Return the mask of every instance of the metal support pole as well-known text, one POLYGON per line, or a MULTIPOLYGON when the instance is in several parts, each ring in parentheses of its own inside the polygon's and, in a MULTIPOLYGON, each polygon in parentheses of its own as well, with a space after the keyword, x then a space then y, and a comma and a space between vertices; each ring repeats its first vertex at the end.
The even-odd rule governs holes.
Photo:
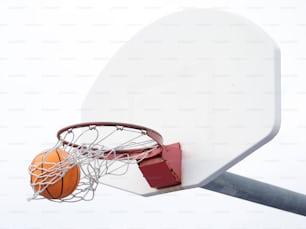
POLYGON ((306 195, 301 194, 275 186, 245 177, 230 173, 226 172, 215 179, 206 185, 205 184, 202 188, 221 193, 227 195, 250 201, 282 210, 294 213, 301 215, 306 216, 306 195))

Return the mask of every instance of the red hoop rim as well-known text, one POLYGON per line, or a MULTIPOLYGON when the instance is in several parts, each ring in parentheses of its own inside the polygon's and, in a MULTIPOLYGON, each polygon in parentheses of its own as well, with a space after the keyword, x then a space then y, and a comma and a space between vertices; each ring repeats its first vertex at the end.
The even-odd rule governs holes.
MULTIPOLYGON (((163 138, 161 134, 154 130, 143 126, 133 124, 116 122, 84 122, 86 123, 82 123, 70 125, 65 127, 61 129, 57 132, 57 136, 58 140, 63 140, 59 137, 65 132, 70 130, 68 129, 73 129, 86 127, 95 126, 108 126, 119 127, 123 127, 140 130, 141 131, 145 131, 147 136, 148 136, 153 139, 157 143, 158 147, 147 155, 146 158, 152 157, 157 155, 162 152, 163 142, 163 138)), ((142 153, 147 150, 149 149, 147 148, 139 148, 141 149, 129 150, 124 150, 116 151, 117 154, 128 154, 131 156, 135 156, 142 153)), ((81 147, 77 144, 73 143, 64 140, 62 143, 69 146, 76 148, 77 148, 81 147)))

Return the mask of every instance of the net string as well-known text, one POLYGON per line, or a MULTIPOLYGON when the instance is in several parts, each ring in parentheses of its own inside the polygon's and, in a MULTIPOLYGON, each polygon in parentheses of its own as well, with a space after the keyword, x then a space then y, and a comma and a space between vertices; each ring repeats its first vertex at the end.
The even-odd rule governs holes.
POLYGON ((63 133, 56 145, 46 152, 41 162, 34 166, 30 164, 29 171, 32 178, 31 186, 33 187, 34 193, 30 200, 37 199, 45 199, 40 194, 50 186, 57 182, 72 168, 77 165, 80 167, 80 181, 75 191, 67 197, 60 199, 50 199, 51 201, 60 202, 76 202, 81 200, 88 201, 93 199, 99 184, 103 183, 103 177, 107 175, 110 176, 123 176, 128 172, 130 164, 138 163, 154 150, 158 148, 158 143, 147 135, 146 130, 140 130, 119 126, 89 126, 80 128, 70 129, 63 133), (56 163, 46 161, 47 155, 55 149, 61 149, 67 153, 67 155, 62 155, 63 160, 56 163), (144 152, 135 155, 131 155, 127 153, 118 153, 117 151, 138 149, 145 148, 144 152), (88 134, 92 135, 88 139, 84 136, 88 134), (46 169, 43 164, 48 165, 46 169), (38 169, 40 173, 35 173, 38 169), (63 144, 67 142, 72 144, 63 144), (72 146, 78 145, 77 148, 72 146))

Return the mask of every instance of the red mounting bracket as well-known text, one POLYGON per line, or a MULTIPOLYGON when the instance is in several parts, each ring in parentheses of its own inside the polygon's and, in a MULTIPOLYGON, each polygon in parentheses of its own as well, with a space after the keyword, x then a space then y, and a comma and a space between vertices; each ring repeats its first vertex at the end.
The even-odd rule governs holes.
POLYGON ((174 143, 174 144, 163 146, 161 153, 153 157, 145 159, 139 162, 139 167, 142 173, 149 184, 153 188, 163 188, 172 186, 177 185, 181 183, 181 167, 182 153, 181 148, 179 143, 174 143))

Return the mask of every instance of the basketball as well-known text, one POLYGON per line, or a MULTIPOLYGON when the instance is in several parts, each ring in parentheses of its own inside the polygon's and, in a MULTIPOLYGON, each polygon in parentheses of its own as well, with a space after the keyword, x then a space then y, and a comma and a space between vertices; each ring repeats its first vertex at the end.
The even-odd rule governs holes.
POLYGON ((30 168, 31 180, 31 184, 35 191, 44 197, 48 199, 61 199, 73 193, 79 183, 80 179, 80 170, 79 165, 72 165, 66 160, 68 153, 61 149, 56 149, 50 152, 43 152, 37 155, 32 162, 30 168))

